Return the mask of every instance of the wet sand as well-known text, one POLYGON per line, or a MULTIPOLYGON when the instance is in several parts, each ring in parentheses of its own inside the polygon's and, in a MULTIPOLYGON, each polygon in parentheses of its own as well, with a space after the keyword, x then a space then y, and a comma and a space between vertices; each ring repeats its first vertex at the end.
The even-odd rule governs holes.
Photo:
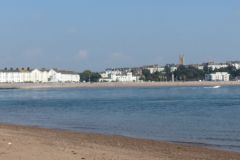
POLYGON ((3 160, 144 160, 217 160, 240 160, 240 153, 230 152, 211 149, 188 145, 176 144, 165 142, 131 138, 119 136, 115 136, 95 134, 79 133, 67 131, 51 129, 45 129, 33 127, 28 127, 13 125, 0 125, 0 159, 3 160))
POLYGON ((196 81, 191 81, 193 82, 113 82, 83 83, 0 83, 0 89, 38 89, 59 88, 139 88, 158 87, 195 87, 216 86, 240 86, 240 81, 217 82, 204 81, 200 82, 196 81))

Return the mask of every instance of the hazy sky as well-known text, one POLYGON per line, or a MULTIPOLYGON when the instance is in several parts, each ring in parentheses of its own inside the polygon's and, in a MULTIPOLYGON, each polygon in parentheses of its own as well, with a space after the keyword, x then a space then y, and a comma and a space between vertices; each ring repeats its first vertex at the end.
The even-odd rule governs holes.
POLYGON ((240 60, 240 0, 38 0, 6 0, 0 2, 0 68, 7 67, 45 67, 49 68, 56 67, 63 69, 69 69, 77 71, 88 69, 99 71, 109 67, 113 67, 138 66, 146 64, 155 64, 178 63, 178 54, 185 54, 186 63, 198 63, 208 61, 214 61, 219 62, 227 60, 240 60))

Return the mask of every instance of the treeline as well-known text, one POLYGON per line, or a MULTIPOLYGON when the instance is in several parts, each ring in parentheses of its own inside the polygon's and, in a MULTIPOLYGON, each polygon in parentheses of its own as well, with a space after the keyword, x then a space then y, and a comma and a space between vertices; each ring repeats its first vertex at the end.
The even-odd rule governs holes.
POLYGON ((205 78, 205 74, 207 74, 219 72, 228 72, 230 75, 230 80, 234 80, 237 76, 240 76, 240 69, 237 70, 234 66, 229 66, 225 68, 223 68, 212 70, 212 68, 209 68, 206 66, 201 70, 193 66, 188 66, 180 65, 175 71, 171 72, 171 68, 167 66, 165 68, 163 72, 156 72, 151 74, 149 70, 147 69, 143 69, 142 71, 142 75, 140 78, 140 80, 147 81, 171 81, 173 76, 175 81, 195 81, 204 80, 205 78))

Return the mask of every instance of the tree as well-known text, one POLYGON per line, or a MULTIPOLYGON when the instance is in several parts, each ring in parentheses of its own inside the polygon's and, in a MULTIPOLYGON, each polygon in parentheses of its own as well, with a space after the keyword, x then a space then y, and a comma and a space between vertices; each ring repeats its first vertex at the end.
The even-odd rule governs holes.
POLYGON ((98 82, 101 77, 101 75, 99 73, 95 72, 91 72, 91 70, 85 70, 84 72, 80 73, 80 76, 81 82, 98 82))
POLYGON ((169 81, 173 78, 172 77, 171 67, 170 67, 166 65, 164 69, 165 77, 166 80, 169 81))
POLYGON ((102 76, 98 73, 97 72, 93 72, 90 77, 91 82, 98 82, 101 77, 102 76))
POLYGON ((164 81, 166 80, 165 75, 165 73, 157 71, 153 73, 150 73, 150 70, 146 69, 143 69, 142 72, 142 77, 141 75, 140 80, 149 81, 164 81))
POLYGON ((154 72, 152 75, 152 81, 160 81, 161 73, 157 71, 158 72, 154 72))
POLYGON ((187 67, 182 65, 181 64, 175 72, 174 70, 174 74, 177 80, 184 81, 195 81, 204 79, 205 73, 204 75, 204 71, 200 70, 197 68, 193 66, 187 66, 187 67))
POLYGON ((151 81, 152 80, 152 76, 151 75, 150 70, 146 69, 143 69, 142 72, 143 77, 141 77, 142 80, 147 81, 151 81))

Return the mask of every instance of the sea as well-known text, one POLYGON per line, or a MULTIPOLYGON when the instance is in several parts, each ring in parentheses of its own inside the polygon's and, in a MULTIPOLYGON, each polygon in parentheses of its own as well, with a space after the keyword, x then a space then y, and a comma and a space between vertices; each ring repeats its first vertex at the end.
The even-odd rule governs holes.
POLYGON ((240 87, 222 87, 218 88, 204 87, 164 87, 160 88, 122 88, 60 89, 31 89, 27 90, 17 89, 5 89, 0 90, 0 123, 9 124, 15 124, 68 130, 80 132, 94 133, 98 133, 110 135, 119 135, 131 137, 182 143, 192 144, 215 148, 240 152, 240 87))

